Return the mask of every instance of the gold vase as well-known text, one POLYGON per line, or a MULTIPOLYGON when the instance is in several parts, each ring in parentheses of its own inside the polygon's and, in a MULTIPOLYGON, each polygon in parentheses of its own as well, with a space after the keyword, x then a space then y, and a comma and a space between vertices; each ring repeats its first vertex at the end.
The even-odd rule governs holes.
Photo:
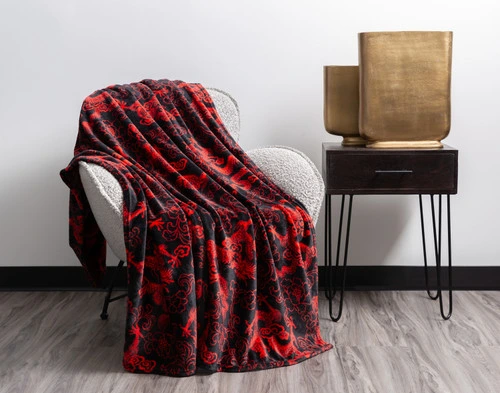
POLYGON ((327 132, 333 134, 338 135, 343 137, 342 144, 346 146, 361 145, 365 145, 365 140, 360 137, 358 124, 359 104, 359 66, 324 66, 324 124, 327 132))
POLYGON ((452 39, 452 32, 428 32, 372 32, 359 34, 360 93, 359 124, 360 133, 367 141, 367 147, 380 148, 442 148, 441 140, 448 135, 450 128, 451 107, 450 99, 452 39))

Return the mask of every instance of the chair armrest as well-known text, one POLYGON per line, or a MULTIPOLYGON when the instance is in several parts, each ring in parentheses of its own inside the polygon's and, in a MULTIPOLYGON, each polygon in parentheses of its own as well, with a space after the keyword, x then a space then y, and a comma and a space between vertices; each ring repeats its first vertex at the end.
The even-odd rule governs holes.
POLYGON ((293 196, 297 199, 304 205, 311 216, 315 225, 318 219, 324 193, 324 182, 319 172, 313 162, 303 153, 293 148, 284 146, 270 146, 247 151, 247 153, 259 168, 278 186, 287 193, 293 196))

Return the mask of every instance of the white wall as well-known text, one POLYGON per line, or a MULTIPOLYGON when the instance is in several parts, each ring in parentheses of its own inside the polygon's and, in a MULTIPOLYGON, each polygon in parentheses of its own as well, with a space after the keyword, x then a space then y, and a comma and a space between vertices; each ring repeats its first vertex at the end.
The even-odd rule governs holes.
MULTIPOLYGON (((499 22, 500 12, 497 0, 477 0, 473 2, 454 0, 304 1, 220 0, 204 1, 46 0, 2 1, 0 5, 0 265, 74 265, 78 263, 67 243, 68 190, 57 174, 70 161, 76 135, 80 105, 85 96, 104 86, 150 78, 182 79, 224 89, 232 93, 240 103, 242 116, 242 146, 247 149, 268 144, 286 144, 303 150, 321 168, 321 142, 340 140, 324 131, 322 117, 322 66, 326 64, 357 64, 357 32, 388 30, 454 30, 452 132, 445 142, 460 149, 459 164, 459 196, 452 198, 455 265, 500 265, 499 211, 500 173, 500 130, 498 125, 500 78, 499 22)), ((355 197, 350 258, 351 264, 421 265, 420 235, 417 196, 355 197)), ((318 228, 319 250, 322 258, 323 220, 321 216, 318 228)))

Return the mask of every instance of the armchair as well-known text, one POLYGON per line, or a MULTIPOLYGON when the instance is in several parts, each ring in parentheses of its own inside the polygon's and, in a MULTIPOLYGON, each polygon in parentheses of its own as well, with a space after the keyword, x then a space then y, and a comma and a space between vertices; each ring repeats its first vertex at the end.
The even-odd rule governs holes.
MULTIPOLYGON (((310 159, 300 151, 289 147, 279 146, 271 146, 247 151, 247 153, 259 168, 278 186, 301 202, 305 207, 316 224, 318 218, 324 191, 324 184, 321 176, 317 169, 310 159)), ((109 303, 127 295, 111 298, 114 281, 119 268, 126 262, 126 251, 124 239, 122 210, 123 194, 119 184, 112 174, 102 167, 96 164, 87 163, 82 161, 79 165, 79 172, 84 190, 97 223, 113 253, 119 258, 120 262, 108 290, 101 315, 101 319, 107 319, 107 310, 109 303)), ((240 130, 240 122, 239 109, 237 103, 230 95, 219 89, 209 88, 208 90, 213 100, 219 114, 227 129, 234 139, 238 142, 240 130)))

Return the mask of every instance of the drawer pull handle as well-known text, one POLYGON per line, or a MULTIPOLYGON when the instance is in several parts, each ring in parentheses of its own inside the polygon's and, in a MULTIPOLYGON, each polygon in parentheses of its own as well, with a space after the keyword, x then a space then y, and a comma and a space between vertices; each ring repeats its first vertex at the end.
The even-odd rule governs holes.
POLYGON ((390 174, 396 174, 413 173, 413 170, 375 170, 375 173, 390 174))

